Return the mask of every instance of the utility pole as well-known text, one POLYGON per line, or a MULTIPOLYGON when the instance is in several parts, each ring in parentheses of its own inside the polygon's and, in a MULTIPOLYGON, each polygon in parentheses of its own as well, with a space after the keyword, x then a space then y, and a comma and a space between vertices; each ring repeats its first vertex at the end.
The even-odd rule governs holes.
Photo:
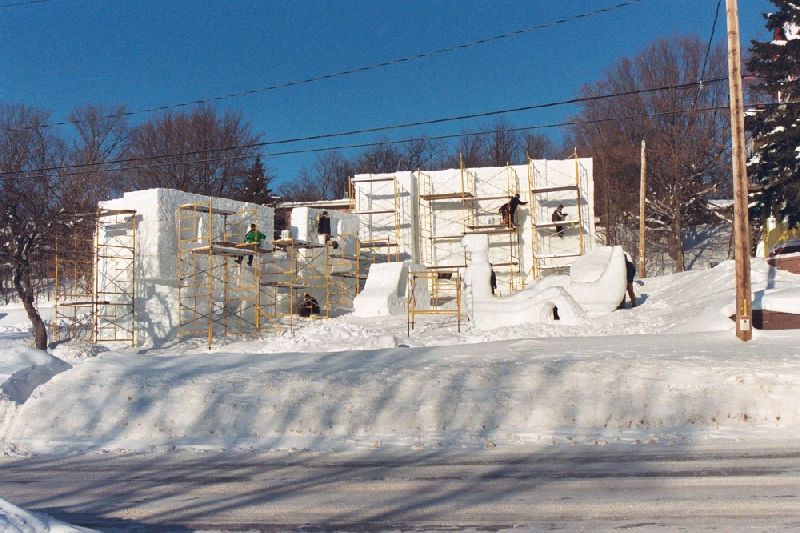
POLYGON ((640 278, 646 278, 645 263, 645 209, 646 187, 646 144, 644 139, 641 143, 641 160, 640 191, 640 227, 639 250, 639 274, 640 278))
POLYGON ((750 268, 750 242, 748 214, 748 184, 745 161, 744 118, 738 13, 737 0, 726 0, 728 48, 728 70, 730 97, 732 143, 732 160, 734 203, 734 222, 733 227, 735 242, 736 300, 736 335, 742 342, 752 339, 752 302, 750 268))

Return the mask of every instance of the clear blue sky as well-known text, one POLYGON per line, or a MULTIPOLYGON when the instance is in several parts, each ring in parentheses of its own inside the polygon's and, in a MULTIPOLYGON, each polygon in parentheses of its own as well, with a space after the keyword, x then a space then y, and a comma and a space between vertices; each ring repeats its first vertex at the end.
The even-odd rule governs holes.
MULTIPOLYGON (((348 69, 483 38, 617 4, 622 0, 399 0, 274 1, 268 0, 53 0, 0 10, 0 98, 50 110, 53 120, 64 119, 71 108, 87 103, 126 104, 132 110, 231 93, 348 69)), ((633 55, 659 36, 695 34, 707 40, 718 0, 642 0, 638 4, 612 12, 472 48, 340 78, 229 100, 216 106, 239 109, 266 141, 528 105, 576 96, 580 86, 598 79, 606 68, 625 55, 633 55)), ((481 130, 492 120, 478 120, 294 145, 299 148, 481 130)), ((767 39, 761 14, 773 6, 766 0, 739 0, 743 49, 752 38, 767 39)), ((302 166, 312 164, 315 154, 265 158, 270 169, 281 181, 293 178, 302 166)), ((514 127, 564 120, 576 110, 563 107, 506 116, 514 127)), ((724 0, 714 41, 725 42, 724 0)), ((133 125, 151 115, 141 115, 132 120, 133 125)))

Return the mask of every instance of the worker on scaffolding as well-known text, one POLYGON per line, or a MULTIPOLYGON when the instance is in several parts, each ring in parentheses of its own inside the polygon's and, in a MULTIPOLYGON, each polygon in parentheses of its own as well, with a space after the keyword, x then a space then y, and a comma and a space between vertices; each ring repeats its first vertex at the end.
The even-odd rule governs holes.
POLYGON ((303 302, 300 308, 299 312, 299 316, 307 318, 313 315, 318 315, 321 313, 321 309, 316 299, 308 293, 304 293, 303 302))
MULTIPOLYGON (((567 213, 563 213, 564 205, 560 204, 553 213, 551 218, 552 222, 556 223, 564 221, 567 217, 567 213)), ((556 224, 555 227, 555 231, 557 236, 562 239, 564 238, 565 225, 560 225, 556 224)))
MULTIPOLYGON (((258 248, 260 244, 266 237, 266 235, 257 230, 256 224, 254 223, 250 225, 250 229, 245 236, 244 241, 246 243, 250 243, 254 244, 253 249, 258 248)), ((253 253, 248 256, 248 266, 252 266, 253 258, 253 253)), ((235 261, 236 263, 241 264, 244 256, 239 256, 235 261)))
POLYGON ((516 193, 507 203, 501 206, 500 210, 503 220, 503 224, 509 228, 516 228, 515 217, 516 211, 519 205, 527 205, 527 202, 522 202, 520 198, 520 194, 516 193))
POLYGON ((319 217, 318 224, 318 234, 320 238, 322 244, 326 244, 330 240, 331 234, 331 222, 327 211, 323 211, 319 217))

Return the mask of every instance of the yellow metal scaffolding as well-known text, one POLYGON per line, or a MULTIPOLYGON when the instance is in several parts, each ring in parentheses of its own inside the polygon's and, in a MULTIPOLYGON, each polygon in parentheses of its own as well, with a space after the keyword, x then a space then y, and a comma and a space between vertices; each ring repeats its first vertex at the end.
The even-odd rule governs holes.
POLYGON ((352 177, 349 182, 349 194, 351 205, 351 213, 359 216, 363 230, 359 235, 361 250, 370 251, 376 261, 400 261, 402 244, 401 231, 401 217, 400 192, 396 176, 373 176, 358 177, 352 177))
POLYGON ((528 274, 535 278, 541 277, 546 270, 565 268, 553 260, 576 257, 584 254, 588 235, 589 210, 588 204, 582 197, 584 191, 588 191, 588 170, 581 165, 576 150, 573 155, 574 161, 574 182, 566 184, 553 184, 546 165, 543 170, 534 167, 532 159, 528 158, 528 184, 530 196, 530 221, 532 232, 532 267, 528 274), (564 205, 566 209, 575 214, 574 218, 554 223, 551 218, 552 212, 560 204, 564 205), (556 226, 565 227, 565 234, 576 233, 577 239, 563 239, 557 236, 556 226), (553 239, 557 239, 558 246, 553 245, 553 239))
POLYGON ((461 320, 461 297, 462 291, 460 274, 458 270, 427 270, 421 271, 409 272, 409 281, 407 303, 407 325, 408 335, 415 327, 418 316, 427 315, 450 315, 456 318, 458 332, 460 332, 461 320), (416 301, 420 284, 424 290, 419 292, 430 296, 429 301, 425 302, 416 301))
POLYGON ((217 208, 210 201, 180 205, 177 212, 178 248, 178 287, 179 313, 178 338, 201 336, 206 338, 209 349, 215 336, 240 335, 258 335, 261 329, 260 288, 261 255, 269 251, 262 248, 259 242, 241 242, 250 223, 254 223, 256 219, 255 209, 234 211, 217 208), (253 264, 246 267, 242 264, 246 257, 253 264))
MULTIPOLYGON (((520 258, 521 241, 520 228, 517 220, 511 220, 511 226, 504 223, 499 212, 501 206, 510 202, 513 197, 520 192, 519 176, 514 168, 508 165, 492 177, 479 181, 480 191, 469 204, 471 213, 469 217, 473 222, 465 228, 465 233, 473 233, 486 234, 489 239, 489 259, 497 276, 498 288, 503 293, 503 286, 509 293, 522 288, 523 284, 522 265, 520 258), (503 174, 505 179, 500 178, 503 174)), ((515 212, 515 219, 520 217, 515 212)))
POLYGON ((136 211, 99 209, 94 214, 77 216, 72 235, 67 237, 56 249, 54 274, 55 278, 55 297, 53 317, 51 328, 53 338, 58 340, 79 339, 95 342, 121 342, 135 346, 136 240, 136 211))

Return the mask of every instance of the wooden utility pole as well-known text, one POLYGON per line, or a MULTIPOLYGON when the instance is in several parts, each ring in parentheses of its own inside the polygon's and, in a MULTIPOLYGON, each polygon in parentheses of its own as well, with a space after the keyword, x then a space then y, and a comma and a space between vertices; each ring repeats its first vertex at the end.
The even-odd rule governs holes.
POLYGON ((736 287, 736 335, 742 342, 752 339, 752 302, 750 268, 750 242, 748 214, 748 184, 745 161, 744 118, 738 13, 737 0, 726 0, 728 34, 728 70, 730 97, 732 143, 732 160, 734 203, 734 220, 736 287))
POLYGON ((640 227, 639 250, 639 274, 640 278, 646 278, 645 263, 645 210, 646 188, 646 144, 644 139, 641 143, 641 163, 640 186, 640 227))

